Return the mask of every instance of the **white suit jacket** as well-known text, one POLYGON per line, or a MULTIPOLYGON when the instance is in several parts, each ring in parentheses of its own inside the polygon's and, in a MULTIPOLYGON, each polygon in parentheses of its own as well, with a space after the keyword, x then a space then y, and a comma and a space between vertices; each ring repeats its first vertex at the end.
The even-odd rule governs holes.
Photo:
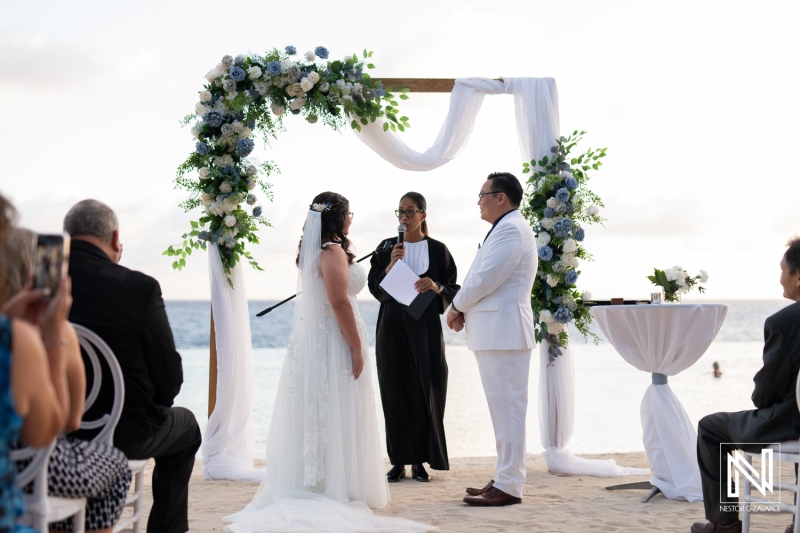
POLYGON ((461 288, 453 300, 453 306, 464 314, 468 348, 472 351, 491 350, 522 350, 535 348, 533 317, 530 299, 538 264, 537 249, 532 228, 517 209, 502 218, 479 249, 461 288))

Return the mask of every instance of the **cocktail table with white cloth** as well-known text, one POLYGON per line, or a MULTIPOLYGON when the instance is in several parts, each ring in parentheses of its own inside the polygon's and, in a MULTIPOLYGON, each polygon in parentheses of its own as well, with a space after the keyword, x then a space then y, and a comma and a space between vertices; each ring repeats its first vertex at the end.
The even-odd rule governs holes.
POLYGON ((684 408, 667 383, 667 376, 674 376, 694 364, 705 352, 717 334, 726 316, 728 306, 716 304, 665 304, 661 305, 621 305, 592 307, 591 312, 605 336, 623 358, 637 369, 652 373, 652 384, 647 388, 640 409, 645 449, 651 464, 653 490, 647 500, 659 490, 669 499, 684 499, 690 502, 702 501, 702 488, 696 452, 697 433, 684 408))

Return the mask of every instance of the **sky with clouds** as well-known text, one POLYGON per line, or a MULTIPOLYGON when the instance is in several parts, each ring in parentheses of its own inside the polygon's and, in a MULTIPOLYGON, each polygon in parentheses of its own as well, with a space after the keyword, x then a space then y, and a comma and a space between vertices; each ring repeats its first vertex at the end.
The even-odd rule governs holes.
MULTIPOLYGON (((175 272, 161 252, 187 230, 190 217, 176 206, 186 195, 172 186, 176 168, 194 147, 191 135, 178 121, 193 110, 206 73, 224 56, 295 45, 300 53, 324 44, 335 58, 366 49, 374 51, 372 77, 554 77, 558 83, 562 133, 587 129, 584 147, 609 147, 605 165, 593 177, 590 187, 604 199, 605 226, 588 227, 585 244, 596 260, 582 265, 579 287, 598 297, 646 298, 651 270, 679 264, 693 273, 704 268, 710 275, 705 299, 780 298, 778 263, 787 239, 800 231, 798 170, 790 161, 800 144, 800 75, 796 66, 800 37, 795 27, 800 8, 796 2, 683 1, 673 2, 408 1, 401 3, 263 2, 133 2, 0 0, 0 152, 3 165, 0 189, 20 209, 22 225, 40 232, 58 232, 65 212, 76 201, 91 197, 107 202, 119 215, 125 251, 122 264, 157 277, 167 299, 208 299, 207 257, 194 255, 183 272, 175 272)), ((393 212, 402 194, 413 189, 427 196, 431 235, 449 245, 463 278, 488 225, 479 219, 475 196, 488 173, 503 170, 522 175, 511 96, 487 96, 468 145, 457 159, 431 173, 399 171, 378 157, 346 130, 339 132, 289 118, 279 139, 257 148, 256 157, 276 162, 282 172, 270 176, 275 201, 260 201, 273 226, 262 230, 262 244, 252 251, 265 270, 245 272, 248 299, 279 299, 294 292, 294 256, 308 204, 316 193, 330 189, 347 196, 356 215, 350 234, 361 256, 396 230, 393 212)), ((448 94, 415 94, 401 106, 413 125, 402 137, 420 151, 433 143, 448 108, 448 94)))

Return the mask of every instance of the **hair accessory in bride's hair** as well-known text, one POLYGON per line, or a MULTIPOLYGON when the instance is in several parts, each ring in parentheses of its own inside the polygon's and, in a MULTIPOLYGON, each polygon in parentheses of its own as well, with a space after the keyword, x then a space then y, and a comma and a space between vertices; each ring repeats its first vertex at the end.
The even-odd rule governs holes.
POLYGON ((328 211, 330 211, 331 207, 331 203, 330 202, 327 202, 323 203, 316 203, 312 204, 308 207, 312 210, 319 212, 328 211))

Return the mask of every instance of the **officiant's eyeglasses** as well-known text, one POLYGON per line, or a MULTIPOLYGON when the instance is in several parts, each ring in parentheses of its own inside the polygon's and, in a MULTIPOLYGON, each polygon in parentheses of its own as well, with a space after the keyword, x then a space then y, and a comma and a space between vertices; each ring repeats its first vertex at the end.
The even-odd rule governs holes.
POLYGON ((482 192, 478 193, 479 201, 480 202, 484 196, 488 195, 492 195, 497 194, 503 192, 501 191, 491 191, 489 192, 482 192))
POLYGON ((395 210, 395 215, 396 215, 398 219, 405 215, 409 219, 414 217, 417 212, 422 213, 426 212, 424 210, 420 210, 410 209, 408 210, 395 210))

